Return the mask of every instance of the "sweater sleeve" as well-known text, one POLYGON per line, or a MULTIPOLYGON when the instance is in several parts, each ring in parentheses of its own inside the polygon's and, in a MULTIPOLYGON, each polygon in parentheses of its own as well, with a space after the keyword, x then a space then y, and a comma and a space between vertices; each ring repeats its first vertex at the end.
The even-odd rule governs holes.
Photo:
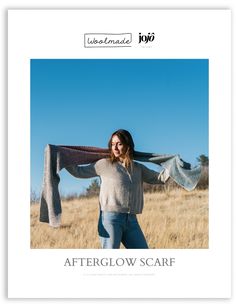
POLYGON ((93 163, 86 166, 81 166, 73 165, 65 167, 65 168, 69 173, 75 177, 80 178, 90 178, 94 177, 99 176, 99 169, 97 165, 97 163, 93 163))
POLYGON ((142 178, 144 182, 151 184, 164 184, 169 178, 169 174, 167 169, 163 169, 160 173, 152 170, 143 165, 141 165, 142 167, 142 178))

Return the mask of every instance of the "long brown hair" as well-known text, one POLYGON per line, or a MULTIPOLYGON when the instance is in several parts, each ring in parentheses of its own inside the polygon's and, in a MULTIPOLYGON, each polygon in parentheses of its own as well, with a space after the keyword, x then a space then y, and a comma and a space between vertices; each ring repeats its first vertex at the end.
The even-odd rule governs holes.
POLYGON ((110 151, 110 158, 112 163, 113 163, 118 160, 117 156, 116 158, 112 150, 112 138, 116 135, 121 141, 125 148, 124 161, 125 166, 127 169, 132 166, 133 157, 134 153, 134 144, 133 139, 131 135, 128 131, 123 129, 119 129, 112 134, 108 143, 108 147, 110 151))

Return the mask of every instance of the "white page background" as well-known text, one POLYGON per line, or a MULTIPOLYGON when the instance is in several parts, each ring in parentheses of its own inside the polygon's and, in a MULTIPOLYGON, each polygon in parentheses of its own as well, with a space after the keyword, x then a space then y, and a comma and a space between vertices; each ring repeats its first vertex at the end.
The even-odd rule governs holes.
MULTIPOLYGON (((135 3, 131 1, 120 1, 112 5, 116 7, 131 7, 132 3, 136 7, 149 7, 166 8, 172 7, 175 8, 223 8, 234 8, 234 1, 179 1, 177 6, 176 1, 151 1, 147 1, 143 5, 141 1, 135 1, 135 3)), ((136 306, 145 304, 154 305, 158 304, 169 307, 173 305, 175 307, 192 304, 193 305, 200 305, 204 304, 217 306, 218 305, 222 306, 226 305, 232 307, 234 300, 158 300, 158 303, 154 300, 132 300, 128 300, 112 301, 112 306, 113 305, 128 304, 130 306, 134 305, 136 306)), ((2 1, 1 4, 3 21, 5 20, 4 24, 3 44, 6 44, 6 8, 50 8, 54 7, 59 8, 78 7, 77 1, 67 1, 66 4, 62 1, 57 1, 57 4, 53 1, 40 1, 42 2, 34 1, 34 6, 32 2, 23 1, 19 3, 15 1, 2 1)), ((3 271, 5 275, 2 285, 3 291, 1 304, 10 306, 15 304, 25 306, 33 304, 37 306, 48 302, 52 305, 60 306, 65 304, 76 305, 78 300, 50 300, 43 300, 39 301, 33 300, 18 300, 10 301, 6 299, 7 290, 6 283, 6 272, 7 256, 3 254, 3 260, 5 264, 5 268, 3 271)), ((80 305, 92 305, 101 306, 110 305, 111 301, 107 300, 81 300, 80 305)), ((2 66, 5 70, 1 76, 2 78, 2 85, 6 85, 6 49, 2 48, 3 57, 2 66)), ((2 104, 3 108, 1 110, 3 130, 6 134, 6 105, 2 104)), ((6 184, 2 176, 1 195, 4 197, 3 204, 7 202, 6 195, 6 184)), ((92 5, 97 8, 96 1, 80 1, 80 7, 89 7, 92 5)), ((105 1, 100 1, 100 7, 104 6, 105 7, 110 4, 105 1)), ((3 101, 6 100, 6 88, 4 88, 3 95, 3 101)), ((3 243, 3 249, 6 250, 6 239, 4 236, 3 243)), ((6 159, 6 153, 1 152, 1 158, 6 159)), ((6 136, 1 133, 2 139, 6 144, 6 136)), ((2 218, 6 217, 5 211, 3 210, 2 218)), ((215 273, 215 277, 218 276, 218 268, 215 273)), ((6 227, 6 223, 4 220, 2 225, 6 227)), ((165 255, 169 255, 165 249, 165 255)), ((7 168, 3 166, 4 172, 7 168)))
POLYGON ((10 10, 8 15, 9 47, 8 55, 9 83, 8 102, 9 110, 9 205, 8 209, 9 233, 9 286, 9 297, 52 297, 72 298, 82 297, 141 298, 230 297, 230 187, 227 181, 220 181, 219 178, 230 178, 230 48, 230 10, 145 10, 107 11, 89 10, 10 10), (209 105, 210 115, 209 124, 210 134, 209 155, 211 159, 209 199, 210 216, 209 249, 191 250, 164 250, 132 251, 62 250, 31 250, 29 246, 29 195, 30 179, 29 174, 30 150, 30 114, 30 58, 58 58, 62 59, 77 58, 135 58, 182 59, 209 58, 209 105), (68 268, 63 266, 67 257, 94 257, 98 256, 103 257, 176 257, 176 264, 171 268, 122 268, 118 267, 94 268, 68 268), (129 32, 138 35, 140 28, 140 21, 142 21, 141 32, 152 31, 159 34, 159 43, 151 48, 141 48, 134 43, 132 48, 101 48, 85 49, 83 43, 83 33, 94 32, 96 24, 96 32, 120 33, 129 32), (84 275, 85 270, 97 275, 84 275), (125 279, 119 271, 124 271, 125 279), (224 168, 219 168, 224 161, 224 168), (218 278, 214 277, 216 270, 218 278), (15 239, 20 235, 19 241, 15 239), (16 132, 19 138, 15 138, 16 132))

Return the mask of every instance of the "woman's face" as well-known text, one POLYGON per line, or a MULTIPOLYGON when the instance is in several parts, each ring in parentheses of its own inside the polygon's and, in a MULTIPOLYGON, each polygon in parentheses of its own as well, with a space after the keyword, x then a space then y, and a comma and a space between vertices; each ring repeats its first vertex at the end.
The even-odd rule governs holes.
POLYGON ((125 151, 125 146, 121 141, 117 135, 115 135, 112 137, 112 141, 111 145, 112 151, 115 157, 120 158, 124 155, 125 151))

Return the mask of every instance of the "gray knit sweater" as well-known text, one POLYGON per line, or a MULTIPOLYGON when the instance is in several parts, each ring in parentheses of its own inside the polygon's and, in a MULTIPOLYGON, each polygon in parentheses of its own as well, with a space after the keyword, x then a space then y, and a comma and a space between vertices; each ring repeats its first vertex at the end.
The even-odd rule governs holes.
POLYGON ((154 171, 137 162, 133 162, 133 166, 127 170, 121 162, 117 162, 111 163, 110 159, 105 158, 86 166, 72 166, 66 167, 66 170, 74 176, 78 178, 89 178, 99 176, 101 181, 99 200, 101 211, 112 211, 116 212, 138 214, 142 213, 143 207, 143 182, 154 184, 164 184, 169 177, 168 171, 164 170, 160 173, 154 171))

